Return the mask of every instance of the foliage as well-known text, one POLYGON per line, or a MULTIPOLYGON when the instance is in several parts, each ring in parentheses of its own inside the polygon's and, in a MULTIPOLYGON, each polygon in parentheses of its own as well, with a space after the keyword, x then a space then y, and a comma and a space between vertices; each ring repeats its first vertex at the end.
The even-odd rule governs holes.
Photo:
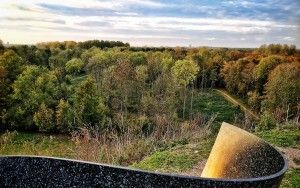
POLYGON ((66 63, 65 68, 67 72, 68 73, 73 74, 77 74, 81 72, 84 66, 84 64, 82 60, 77 58, 74 58, 72 59, 66 63))
POLYGON ((0 40, 0 54, 3 50, 4 52, 5 46, 4 48, 3 42, 4 41, 0 40))
POLYGON ((255 110, 259 110, 261 105, 260 106, 262 98, 259 94, 259 93, 255 91, 251 91, 247 93, 248 97, 248 103, 251 108, 255 110))
MULTIPOLYGON (((259 49, 235 49, 202 47, 198 48, 165 48, 131 47, 127 44, 117 41, 104 41, 92 40, 77 43, 73 41, 39 43, 35 45, 14 45, 4 48, 0 53, 0 89, 1 120, 0 129, 35 130, 50 132, 70 133, 83 127, 97 127, 103 131, 112 130, 122 133, 132 129, 136 132, 146 129, 139 122, 139 117, 145 117, 150 123, 152 128, 167 120, 175 123, 194 118, 199 112, 209 120, 211 115, 218 121, 234 121, 235 116, 241 117, 234 112, 238 108, 214 115, 219 112, 213 101, 210 107, 205 107, 207 99, 204 95, 202 103, 196 90, 205 88, 226 87, 231 93, 244 99, 255 111, 267 110, 274 114, 276 121, 295 119, 299 118, 298 100, 297 96, 298 90, 296 68, 287 75, 288 71, 299 62, 298 53, 293 46, 281 45, 275 45, 263 46, 259 49), (41 120, 43 111, 45 117, 51 117, 51 123, 41 120), (271 73, 276 70, 285 79, 279 80, 279 76, 271 73), (207 109, 213 109, 216 113, 210 114, 207 109), (285 91, 280 90, 279 85, 284 85, 285 91), (281 64, 286 65, 278 70, 281 64)), ((222 103, 217 107, 223 109, 226 105, 222 103)), ((210 98, 218 101, 214 96, 210 98)))
POLYGON ((62 99, 60 99, 59 103, 57 106, 56 113, 55 115, 57 128, 60 132, 67 133, 72 131, 73 129, 74 131, 74 113, 72 108, 68 101, 66 101, 62 99))
POLYGON ((23 68, 24 63, 22 59, 13 51, 9 50, 5 52, 1 55, 1 48, 0 51, 0 131, 4 125, 8 123, 8 116, 10 115, 8 112, 10 108, 12 103, 10 97, 9 97, 12 92, 12 84, 16 79, 16 78, 21 72, 23 68))
POLYGON ((81 126, 88 127, 92 127, 101 125, 101 121, 105 118, 106 108, 101 98, 97 92, 96 87, 95 81, 93 78, 89 77, 87 79, 82 82, 76 90, 75 93, 75 100, 74 111, 75 109, 77 123, 81 126))
POLYGON ((54 114, 53 110, 48 108, 44 103, 42 103, 39 108, 37 112, 36 111, 33 117, 33 120, 34 122, 38 127, 40 131, 45 131, 45 132, 54 130, 55 125, 53 120, 54 118, 54 114))
POLYGON ((226 86, 226 87, 230 92, 239 94, 243 96, 245 96, 249 90, 251 90, 253 86, 254 80, 252 73, 255 66, 255 64, 251 61, 243 59, 241 59, 236 62, 229 62, 224 64, 224 66, 221 71, 221 75, 223 76, 226 86))
POLYGON ((282 64, 277 66, 270 74, 268 78, 268 81, 265 87, 266 90, 265 103, 267 105, 273 109, 279 106, 284 108, 282 109, 285 109, 289 107, 287 106, 295 107, 300 101, 300 63, 293 63, 289 64, 282 64))
POLYGON ((271 113, 267 111, 264 111, 260 118, 260 120, 256 128, 259 130, 268 130, 276 127, 276 121, 271 113))
POLYGON ((274 54, 291 55, 295 54, 296 50, 296 46, 294 45, 289 45, 285 44, 281 45, 282 44, 270 44, 268 45, 264 45, 260 46, 257 50, 259 53, 263 53, 269 55, 274 54))
POLYGON ((194 62, 185 60, 180 60, 176 61, 174 66, 172 68, 172 74, 176 82, 181 85, 185 86, 195 79, 197 74, 199 70, 199 67, 194 62))

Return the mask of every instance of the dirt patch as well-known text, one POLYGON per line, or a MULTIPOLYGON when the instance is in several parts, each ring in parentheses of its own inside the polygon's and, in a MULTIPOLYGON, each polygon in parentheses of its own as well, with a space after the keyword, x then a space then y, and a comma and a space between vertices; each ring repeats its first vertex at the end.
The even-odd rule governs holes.
POLYGON ((289 165, 289 168, 300 168, 300 164, 297 162, 298 163, 294 162, 297 161, 300 159, 300 149, 290 148, 279 148, 280 151, 287 157, 289 165))

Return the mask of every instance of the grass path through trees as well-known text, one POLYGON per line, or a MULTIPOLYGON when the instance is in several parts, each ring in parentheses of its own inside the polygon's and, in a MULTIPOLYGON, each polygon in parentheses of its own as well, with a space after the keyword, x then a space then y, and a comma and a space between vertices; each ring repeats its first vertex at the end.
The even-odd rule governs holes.
POLYGON ((242 102, 231 95, 226 91, 222 89, 215 89, 216 91, 228 101, 237 106, 240 106, 241 110, 242 110, 246 113, 250 114, 252 116, 257 120, 259 120, 259 116, 248 107, 242 103, 242 102))

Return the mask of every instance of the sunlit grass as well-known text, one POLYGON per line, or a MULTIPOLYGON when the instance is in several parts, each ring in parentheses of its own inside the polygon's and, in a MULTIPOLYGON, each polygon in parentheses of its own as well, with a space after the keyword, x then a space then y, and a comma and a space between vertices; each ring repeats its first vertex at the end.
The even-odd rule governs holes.
POLYGON ((30 133, 12 132, 7 132, 0 135, 0 155, 38 155, 45 156, 68 157, 72 157, 74 154, 74 144, 69 137, 65 136, 52 135, 34 134, 30 133))

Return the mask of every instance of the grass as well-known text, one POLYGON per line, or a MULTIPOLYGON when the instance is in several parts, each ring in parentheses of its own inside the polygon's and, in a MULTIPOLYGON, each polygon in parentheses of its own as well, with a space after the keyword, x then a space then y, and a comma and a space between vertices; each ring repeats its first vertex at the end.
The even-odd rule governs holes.
POLYGON ((50 156, 61 157, 72 158, 74 155, 74 145, 70 138, 65 136, 52 135, 52 136, 48 135, 38 134, 27 133, 13 132, 7 132, 0 135, 0 155, 35 155, 50 156))
POLYGON ((286 129, 284 130, 276 129, 272 129, 274 130, 270 130, 258 132, 256 133, 257 135, 258 136, 262 138, 268 142, 274 145, 281 147, 290 147, 300 149, 300 130, 290 130, 286 129))
POLYGON ((214 115, 216 115, 215 121, 219 123, 223 122, 224 121, 229 123, 233 123, 235 119, 235 117, 241 115, 241 111, 238 107, 233 105, 227 101, 215 91, 213 90, 208 90, 204 92, 196 92, 194 97, 193 108, 193 114, 200 112, 202 114, 208 117, 210 117, 214 115))
POLYGON ((177 173, 186 171, 192 168, 200 161, 207 159, 212 146, 214 141, 215 140, 211 138, 207 138, 198 142, 187 144, 174 146, 166 150, 158 151, 147 157, 143 160, 139 162, 132 165, 131 167, 145 170, 154 171, 164 172, 168 172, 172 173, 177 172, 177 173))
POLYGON ((289 169, 286 173, 284 179, 283 179, 280 187, 283 188, 295 188, 299 187, 300 183, 300 170, 299 168, 297 169, 289 169))

